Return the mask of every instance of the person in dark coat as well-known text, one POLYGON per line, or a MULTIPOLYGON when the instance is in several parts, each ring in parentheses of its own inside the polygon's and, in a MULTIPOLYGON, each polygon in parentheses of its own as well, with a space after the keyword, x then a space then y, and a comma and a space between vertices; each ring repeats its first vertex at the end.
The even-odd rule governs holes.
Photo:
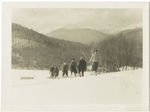
POLYGON ((54 69, 55 69, 53 65, 52 65, 50 69, 49 73, 51 76, 52 79, 54 76, 54 69))
POLYGON ((54 77, 52 78, 55 78, 59 76, 59 70, 55 65, 53 73, 54 75, 53 74, 54 77))
POLYGON ((63 71, 63 78, 66 73, 67 78, 68 76, 68 68, 69 68, 67 64, 65 63, 64 62, 63 71))
POLYGON ((84 77, 84 71, 86 71, 86 61, 81 57, 80 56, 79 69, 79 75, 82 70, 82 75, 79 76, 82 77, 80 76, 84 77))
POLYGON ((77 69, 77 64, 73 58, 72 61, 70 65, 71 74, 72 76, 73 71, 75 76, 76 77, 77 70, 76 67, 77 69))

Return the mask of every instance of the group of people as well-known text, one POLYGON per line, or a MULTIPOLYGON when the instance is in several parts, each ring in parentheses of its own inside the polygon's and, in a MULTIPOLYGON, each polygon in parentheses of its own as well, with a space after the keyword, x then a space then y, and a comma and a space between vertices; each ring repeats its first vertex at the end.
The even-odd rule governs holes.
MULTIPOLYGON (((80 76, 84 77, 84 71, 86 71, 87 65, 86 66, 86 61, 81 57, 80 56, 80 60, 78 64, 76 62, 73 58, 70 65, 71 77, 74 72, 74 76, 76 77, 76 74, 79 73, 79 75, 81 71, 83 73, 79 76, 82 77, 80 76)), ((66 76, 68 76, 68 68, 69 68, 67 64, 65 63, 64 62, 63 73, 63 77, 66 73, 66 76)))
MULTIPOLYGON (((75 59, 72 59, 70 66, 71 76, 72 76, 73 72, 75 77, 76 77, 76 75, 78 72, 80 77, 84 77, 84 72, 86 71, 87 67, 87 63, 92 63, 92 71, 94 71, 94 74, 97 75, 97 69, 99 65, 100 59, 99 54, 98 56, 98 52, 97 49, 93 55, 92 53, 92 55, 89 62, 86 62, 81 55, 80 60, 77 65, 77 61, 76 63, 75 59), (80 74, 81 72, 81 76, 80 74)), ((51 69, 50 67, 50 71, 49 73, 51 74, 51 78, 55 78, 58 77, 59 73, 59 69, 55 66, 52 65, 51 69)), ((62 73, 63 71, 63 77, 66 75, 68 78, 68 74, 69 66, 64 62, 63 68, 62 73)))

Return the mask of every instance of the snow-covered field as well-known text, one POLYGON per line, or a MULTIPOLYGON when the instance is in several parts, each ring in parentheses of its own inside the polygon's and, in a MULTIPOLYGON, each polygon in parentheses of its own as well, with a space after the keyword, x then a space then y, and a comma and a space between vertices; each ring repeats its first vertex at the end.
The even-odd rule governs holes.
POLYGON ((39 70, 12 70, 12 103, 23 104, 138 104, 142 103, 142 68, 137 70, 123 71, 114 73, 100 74, 96 76, 91 76, 91 72, 86 72, 84 77, 61 78, 62 76, 61 77, 62 72, 60 72, 60 79, 49 79, 49 71, 39 70), (22 80, 20 80, 20 78, 25 76, 30 77, 34 77, 34 79, 22 80))

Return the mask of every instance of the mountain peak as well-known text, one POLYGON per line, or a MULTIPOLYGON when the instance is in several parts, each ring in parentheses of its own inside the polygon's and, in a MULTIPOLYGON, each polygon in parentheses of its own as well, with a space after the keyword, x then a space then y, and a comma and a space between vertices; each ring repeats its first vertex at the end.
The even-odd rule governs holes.
POLYGON ((102 32, 106 34, 115 34, 124 30, 129 29, 134 29, 138 27, 138 28, 142 28, 142 24, 141 22, 137 23, 130 24, 126 26, 117 26, 116 24, 116 26, 111 23, 104 23, 100 22, 96 23, 93 22, 92 24, 88 22, 83 21, 85 22, 83 22, 82 21, 72 24, 65 25, 64 28, 69 29, 83 29, 87 28, 95 30, 102 32))
POLYGON ((53 37, 66 40, 79 42, 87 44, 93 42, 95 42, 103 40, 105 38, 109 37, 109 35, 108 35, 96 30, 87 28, 81 29, 71 29, 61 28, 59 29, 58 29, 47 34, 47 36, 53 37))

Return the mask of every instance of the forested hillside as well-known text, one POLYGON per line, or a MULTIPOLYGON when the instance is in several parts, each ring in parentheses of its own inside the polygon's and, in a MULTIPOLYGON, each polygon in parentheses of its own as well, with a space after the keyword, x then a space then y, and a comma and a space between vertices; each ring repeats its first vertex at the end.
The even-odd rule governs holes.
POLYGON ((122 70, 127 69, 128 66, 134 67, 135 69, 143 66, 143 37, 142 28, 136 28, 138 29, 130 30, 126 30, 119 33, 115 35, 110 36, 108 39, 104 39, 104 40, 96 44, 96 45, 92 47, 99 50, 100 54, 102 58, 102 63, 104 67, 106 64, 106 68, 111 71, 117 70, 121 70, 119 69, 122 68, 122 70))
POLYGON ((48 37, 35 31, 31 29, 26 28, 20 25, 13 23, 12 24, 12 68, 21 69, 49 69, 49 66, 54 65, 58 66, 59 69, 63 68, 62 67, 63 62, 70 64, 72 58, 73 58, 77 61, 79 61, 79 57, 82 56, 85 58, 83 54, 83 53, 88 54, 89 54, 89 46, 78 42, 72 42, 64 40, 56 39, 57 38, 48 37))

